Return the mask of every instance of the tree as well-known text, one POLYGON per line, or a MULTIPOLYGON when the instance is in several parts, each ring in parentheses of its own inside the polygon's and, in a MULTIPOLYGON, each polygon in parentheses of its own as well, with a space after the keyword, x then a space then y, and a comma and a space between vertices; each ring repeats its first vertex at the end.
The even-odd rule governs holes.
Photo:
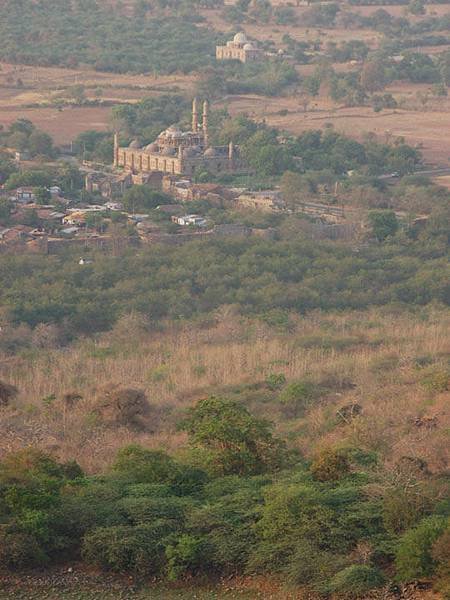
POLYGON ((395 235, 399 227, 398 221, 394 211, 388 210, 380 210, 378 211, 371 211, 368 215, 369 223, 371 227, 372 233, 377 240, 381 242, 386 240, 389 237, 395 235))
POLYGON ((8 129, 8 133, 11 134, 18 132, 24 134, 28 138, 32 134, 35 129, 35 127, 32 122, 28 119, 20 118, 11 124, 8 129))
POLYGON ((151 187, 143 185, 136 185, 127 190, 124 195, 122 201, 125 209, 131 212, 142 210, 150 210, 156 208, 159 204, 171 203, 171 198, 164 194, 151 188, 151 187))
POLYGON ((408 10, 411 14, 416 16, 423 15, 426 13, 425 4, 426 3, 422 0, 411 0, 408 6, 408 10))
POLYGON ((40 131, 36 130, 31 133, 31 134, 28 140, 28 148, 32 156, 37 156, 41 155, 49 157, 53 157, 54 155, 53 141, 50 135, 40 131))
POLYGON ((188 433, 190 442, 193 447, 206 451, 205 459, 212 469, 219 474, 251 474, 264 472, 280 465, 283 457, 283 444, 272 435, 272 427, 269 422, 255 417, 242 405, 237 402, 216 397, 211 397, 197 403, 194 407, 190 409, 187 416, 179 425, 180 429, 188 433))
POLYGON ((34 188, 34 193, 37 203, 42 205, 47 204, 51 197, 50 191, 46 188, 47 187, 42 186, 34 188))
POLYGON ((309 187, 302 176, 298 173, 290 171, 285 171, 280 180, 280 186, 283 198, 286 204, 291 210, 295 210, 300 204, 306 200, 306 195, 309 187))
POLYGON ((253 135, 243 144, 242 149, 244 157, 248 163, 259 175, 266 176, 280 175, 286 170, 294 168, 292 157, 286 147, 278 143, 275 132, 267 130, 262 130, 257 132, 253 135))
POLYGON ((3 184, 7 180, 9 176, 17 171, 17 167, 16 166, 7 154, 0 151, 0 184, 3 184))
POLYGON ((73 100, 76 104, 80 104, 84 101, 86 97, 85 94, 85 89, 83 85, 79 84, 78 84, 68 88, 67 93, 68 98, 73 100))
POLYGON ((385 87, 386 83, 385 67, 381 60, 372 60, 365 63, 360 74, 360 82, 363 89, 368 92, 371 93, 381 90, 385 87))

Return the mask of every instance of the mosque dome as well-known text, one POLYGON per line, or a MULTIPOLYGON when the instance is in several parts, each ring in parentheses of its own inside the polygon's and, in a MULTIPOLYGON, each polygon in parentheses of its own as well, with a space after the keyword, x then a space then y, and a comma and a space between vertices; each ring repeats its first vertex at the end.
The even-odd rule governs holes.
POLYGON ((148 152, 158 152, 159 148, 157 144, 154 142, 152 142, 145 147, 145 151, 148 152))
POLYGON ((246 33, 240 32, 234 36, 233 40, 235 44, 244 44, 247 42, 247 38, 245 34, 246 33))
POLYGON ((214 157, 216 156, 216 152, 214 148, 212 147, 210 147, 205 150, 204 155, 206 157, 214 157))
POLYGON ((182 131, 177 128, 178 127, 172 126, 166 130, 166 134, 171 137, 178 137, 182 135, 182 131))
POLYGON ((134 139, 129 145, 129 148, 132 149, 138 149, 140 148, 140 144, 139 144, 138 140, 134 139))
POLYGON ((247 43, 243 46, 244 51, 245 50, 254 50, 255 48, 255 47, 252 43, 249 42, 247 43))

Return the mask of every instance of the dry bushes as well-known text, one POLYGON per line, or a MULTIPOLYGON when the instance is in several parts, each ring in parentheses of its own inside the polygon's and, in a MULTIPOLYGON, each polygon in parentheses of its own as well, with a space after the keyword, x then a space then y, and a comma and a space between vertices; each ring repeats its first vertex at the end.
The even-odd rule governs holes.
POLYGON ((0 406, 9 406, 10 402, 16 398, 18 394, 18 390, 15 386, 5 383, 0 380, 0 406))
POLYGON ((104 387, 100 392, 94 410, 101 418, 103 422, 107 424, 128 427, 140 430, 145 430, 148 426, 148 419, 150 412, 150 405, 144 391, 137 389, 120 387, 119 385, 110 385, 104 387))
POLYGON ((426 461, 431 473, 442 472, 448 459, 448 446, 445 442, 445 433, 450 423, 449 392, 436 385, 423 385, 425 376, 445 368, 444 355, 448 350, 448 312, 428 307, 418 318, 408 313, 374 309, 366 312, 326 313, 315 312, 305 317, 292 317, 292 331, 282 332, 263 323, 242 317, 199 326, 176 324, 146 331, 146 324, 132 319, 139 336, 131 345, 117 341, 125 338, 120 331, 104 335, 95 342, 83 341, 63 351, 53 350, 2 362, 0 357, 0 378, 20 388, 21 393, 14 403, 14 412, 0 424, 0 452, 21 447, 37 439, 44 448, 47 441, 58 444, 60 459, 77 458, 87 471, 103 470, 118 448, 130 443, 176 451, 185 441, 184 434, 176 432, 175 425, 185 409, 199 399, 218 392, 243 402, 255 415, 275 422, 278 435, 289 438, 289 443, 309 458, 322 447, 355 446, 378 452, 386 463, 394 463, 404 456, 416 456, 426 461), (287 419, 278 397, 284 388, 295 381, 310 381, 320 389, 320 394, 295 415, 287 419), (391 370, 374 369, 388 355, 398 356, 398 365, 391 370), (360 344, 342 347, 328 342, 334 337, 364 340, 360 344), (298 344, 300 338, 325 340, 326 344, 298 344), (57 398, 49 408, 44 400, 52 397, 57 398))

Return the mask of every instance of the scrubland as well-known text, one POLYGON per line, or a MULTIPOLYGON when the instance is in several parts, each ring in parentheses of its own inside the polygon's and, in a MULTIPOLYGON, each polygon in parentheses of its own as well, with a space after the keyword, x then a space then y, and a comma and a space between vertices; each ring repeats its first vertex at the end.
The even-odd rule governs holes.
POLYGON ((319 312, 303 317, 292 316, 285 330, 234 314, 232 309, 222 309, 213 321, 195 325, 166 325, 162 330, 146 331, 138 317, 132 315, 121 319, 112 331, 95 340, 85 339, 64 350, 28 350, 18 357, 4 357, 0 364, 0 377, 16 386, 20 392, 16 402, 3 413, 0 449, 3 453, 33 444, 50 450, 62 459, 76 458, 89 472, 98 471, 110 463, 117 449, 133 440, 150 447, 176 451, 185 441, 184 435, 175 431, 175 424, 183 410, 200 398, 215 394, 238 398, 254 413, 274 421, 280 433, 308 457, 322 445, 353 444, 380 452, 388 465, 405 456, 419 456, 433 473, 443 473, 448 459, 448 447, 445 442, 450 417, 446 385, 439 378, 448 374, 449 332, 449 311, 435 307, 406 312, 385 309, 327 314, 319 312), (116 427, 104 422, 95 409, 106 388, 116 385, 143 390, 149 399, 151 411, 142 430, 136 431, 124 424, 116 427), (297 414, 279 401, 279 392, 270 389, 270 376, 284 375, 287 382, 305 381, 311 384, 311 398, 306 409, 297 414), (361 415, 347 420, 339 416, 340 408, 355 404, 361 407, 361 415), (80 396, 72 403, 63 400, 68 395, 80 396))

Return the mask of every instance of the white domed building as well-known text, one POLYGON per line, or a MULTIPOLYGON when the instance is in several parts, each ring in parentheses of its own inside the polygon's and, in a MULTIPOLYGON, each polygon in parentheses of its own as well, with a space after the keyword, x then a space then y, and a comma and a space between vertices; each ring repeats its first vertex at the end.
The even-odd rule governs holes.
POLYGON ((244 63, 260 61, 263 57, 263 53, 254 43, 249 41, 244 32, 239 32, 234 36, 233 40, 227 42, 225 46, 216 46, 216 60, 237 60, 244 63))
POLYGON ((193 176, 196 172, 207 171, 213 174, 244 172, 245 168, 240 156, 239 148, 231 143, 225 146, 211 146, 209 142, 209 131, 208 127, 209 113, 208 101, 203 104, 202 123, 199 122, 197 100, 193 99, 192 126, 191 131, 181 131, 178 127, 172 126, 160 133, 155 141, 143 147, 134 139, 127 148, 119 146, 117 133, 114 137, 114 166, 123 169, 133 175, 145 175, 155 173, 163 174, 193 176))

